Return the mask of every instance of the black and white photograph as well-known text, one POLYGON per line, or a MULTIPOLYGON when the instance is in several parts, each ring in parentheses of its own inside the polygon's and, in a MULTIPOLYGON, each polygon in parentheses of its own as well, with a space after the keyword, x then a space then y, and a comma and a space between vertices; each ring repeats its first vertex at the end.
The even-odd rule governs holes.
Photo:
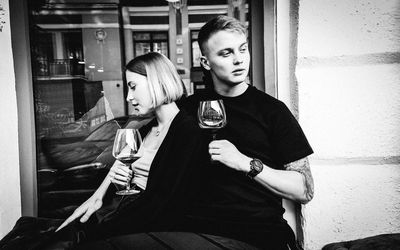
POLYGON ((0 250, 60 250, 73 249, 130 250, 400 250, 400 0, 0 0, 0 104, 2 117, 0 129, 0 250))

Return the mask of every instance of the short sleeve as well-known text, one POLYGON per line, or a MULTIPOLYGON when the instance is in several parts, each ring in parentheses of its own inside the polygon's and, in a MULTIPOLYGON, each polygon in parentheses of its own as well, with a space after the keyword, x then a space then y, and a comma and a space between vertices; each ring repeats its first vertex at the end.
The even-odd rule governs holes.
POLYGON ((278 162, 281 164, 287 164, 295 161, 305 157, 313 153, 313 151, 301 127, 296 119, 284 103, 280 102, 279 104, 279 108, 272 118, 273 129, 272 136, 278 162))

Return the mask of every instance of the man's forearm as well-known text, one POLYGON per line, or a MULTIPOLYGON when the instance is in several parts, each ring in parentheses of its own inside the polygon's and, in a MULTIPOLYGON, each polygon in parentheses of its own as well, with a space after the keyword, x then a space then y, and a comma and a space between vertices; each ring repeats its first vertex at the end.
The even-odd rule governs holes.
POLYGON ((310 168, 309 162, 307 157, 306 157, 299 160, 285 165, 285 169, 289 171, 295 171, 303 175, 304 187, 304 195, 308 203, 313 197, 314 195, 314 184, 313 179, 310 168))
MULTIPOLYGON (((308 202, 312 199, 314 191, 314 186, 312 177, 307 158, 304 158, 299 160, 285 165, 285 170, 278 170, 271 168, 264 164, 264 168, 262 172, 257 175, 254 179, 255 180, 273 192, 282 197, 288 199, 303 203, 304 204, 308 202)), ((245 156, 245 159, 241 165, 242 165, 241 169, 246 172, 250 170, 249 163, 251 158, 245 156)))

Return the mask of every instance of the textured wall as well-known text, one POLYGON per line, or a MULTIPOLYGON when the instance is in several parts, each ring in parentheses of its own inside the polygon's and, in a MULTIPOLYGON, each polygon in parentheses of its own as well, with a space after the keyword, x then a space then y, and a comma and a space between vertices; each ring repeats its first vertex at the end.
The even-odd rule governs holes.
POLYGON ((338 0, 334 1, 324 0, 300 0, 300 14, 299 57, 308 56, 316 56, 321 57, 347 55, 356 55, 370 53, 393 52, 399 52, 400 46, 399 42, 400 36, 400 28, 399 24, 400 20, 399 12, 400 4, 399 0, 338 0))
POLYGON ((302 95, 299 99, 300 119, 308 137, 315 150, 315 156, 319 158, 331 158, 342 157, 346 158, 363 157, 379 157, 398 156, 400 152, 400 64, 370 64, 372 65, 348 66, 311 67, 298 69, 297 74, 299 81, 299 91, 302 95))
POLYGON ((399 232, 400 228, 400 67, 400 0, 339 0, 335 1, 323 0, 300 0, 299 12, 298 55, 296 74, 298 81, 300 123, 305 131, 315 151, 311 161, 316 187, 316 195, 313 201, 304 207, 305 223, 304 228, 306 249, 318 249, 330 242, 354 239, 384 233, 399 232))
POLYGON ((320 249, 325 243, 356 239, 379 234, 399 232, 400 228, 400 165, 376 165, 354 164, 324 164, 318 165, 314 163, 312 169, 315 180, 315 184, 317 188, 315 198, 303 210, 306 221, 305 228, 305 249, 314 250, 320 249))
POLYGON ((9 15, 9 8, 7 0, 0 0, 0 26, 2 26, 0 30, 0 55, 2 55, 0 62, 0 102, 2 122, 0 124, 0 160, 1 164, 0 171, 0 239, 12 228, 16 220, 21 214, 21 204, 20 191, 18 143, 17 110, 17 106, 15 84, 14 72, 11 49, 11 39, 9 15))

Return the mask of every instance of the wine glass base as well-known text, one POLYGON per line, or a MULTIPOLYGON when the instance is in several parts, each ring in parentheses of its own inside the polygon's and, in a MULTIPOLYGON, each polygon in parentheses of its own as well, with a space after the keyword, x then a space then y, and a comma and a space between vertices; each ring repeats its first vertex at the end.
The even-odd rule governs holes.
POLYGON ((140 190, 132 189, 128 190, 121 190, 116 192, 117 195, 131 195, 140 193, 140 190))

